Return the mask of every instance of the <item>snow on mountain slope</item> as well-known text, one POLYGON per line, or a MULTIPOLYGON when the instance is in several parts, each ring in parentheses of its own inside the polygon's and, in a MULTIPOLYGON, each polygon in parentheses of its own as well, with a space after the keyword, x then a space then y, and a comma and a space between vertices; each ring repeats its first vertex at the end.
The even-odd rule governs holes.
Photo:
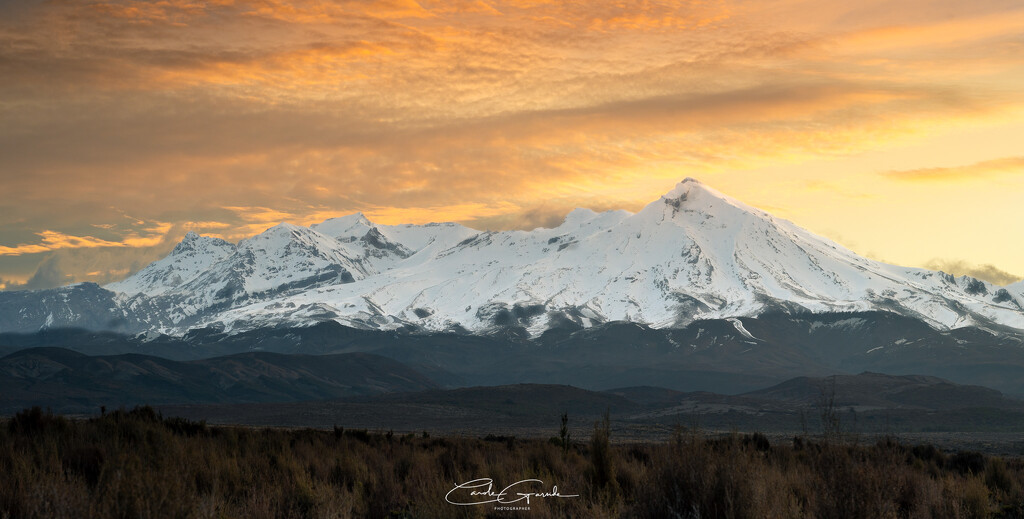
POLYGON ((347 283, 366 276, 366 272, 342 244, 311 229, 286 223, 282 223, 239 243, 229 255, 216 262, 192 280, 173 289, 156 294, 156 300, 161 302, 172 322, 193 323, 190 318, 215 310, 229 308, 251 300, 266 299, 325 284, 347 283))
POLYGON ((318 224, 311 225, 310 228, 320 233, 342 242, 349 242, 354 241, 365 235, 374 225, 361 213, 355 213, 344 217, 332 218, 318 224))
POLYGON ((312 229, 345 243, 355 242, 365 237, 372 231, 380 234, 387 242, 399 245, 408 251, 410 255, 423 253, 428 256, 449 248, 478 232, 455 223, 433 223, 422 225, 405 224, 401 225, 385 225, 373 224, 361 212, 343 217, 330 219, 318 224, 311 225, 312 229))
MULTIPOLYGON (((621 211, 599 213, 577 208, 557 228, 528 231, 477 232, 455 224, 382 226, 374 224, 360 214, 329 220, 308 229, 284 224, 239 244, 236 250, 184 284, 150 293, 158 298, 176 298, 168 306, 192 320, 171 319, 191 326, 217 323, 233 329, 334 319, 352 326, 387 328, 410 325, 429 330, 460 329, 482 332, 497 326, 521 326, 536 334, 565 319, 586 326, 597 322, 623 320, 663 327, 681 326, 696 319, 748 316, 771 310, 845 311, 883 309, 919 318, 940 329, 972 325, 1024 328, 1023 290, 1004 289, 972 278, 957 278, 937 272, 894 266, 866 259, 832 242, 726 196, 689 178, 636 214, 621 211)), ((136 276, 109 288, 143 286, 136 276)))
MULTIPOLYGON (((1004 289, 1009 297, 1014 298, 1018 301, 1024 302, 1024 280, 1018 282, 1007 285, 1004 289)), ((1000 296, 1003 294, 999 294, 1000 296)))
POLYGON ((59 328, 74 328, 92 330, 120 330, 130 329, 131 323, 126 322, 124 314, 115 297, 115 293, 104 289, 93 283, 80 283, 46 290, 5 291, 0 293, 0 332, 31 333, 44 329, 59 328))
POLYGON ((363 277, 366 273, 351 256, 351 251, 339 245, 337 241, 311 229, 282 222, 258 235, 240 242, 236 251, 228 260, 231 274, 237 276, 243 283, 240 288, 251 294, 275 290, 301 283, 312 277, 318 277, 325 273, 336 278, 341 282, 349 282, 358 277, 363 277))
POLYGON ((127 294, 144 293, 150 295, 157 295, 178 287, 194 279, 219 261, 227 257, 235 250, 235 246, 223 240, 199 235, 190 231, 181 242, 164 258, 153 262, 130 278, 107 285, 107 289, 127 294))

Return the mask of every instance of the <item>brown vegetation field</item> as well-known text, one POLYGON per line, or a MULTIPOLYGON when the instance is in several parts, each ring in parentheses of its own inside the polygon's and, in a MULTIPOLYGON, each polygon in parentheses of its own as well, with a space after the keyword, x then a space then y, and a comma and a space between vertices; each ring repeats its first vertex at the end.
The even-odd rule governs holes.
POLYGON ((832 518, 927 518, 1024 517, 1024 462, 969 452, 943 452, 929 445, 908 446, 887 439, 868 446, 800 437, 784 442, 770 442, 761 434, 707 438, 700 431, 681 429, 667 442, 619 444, 610 435, 607 421, 596 422, 588 438, 564 438, 570 432, 553 423, 549 440, 493 436, 481 438, 379 433, 348 429, 281 429, 219 426, 164 416, 147 407, 76 421, 32 408, 0 424, 0 518, 62 517, 236 517, 240 518, 305 517, 343 518, 556 517, 724 518, 805 517, 832 518), (494 480, 492 494, 523 480, 538 479, 515 486, 500 502, 459 506, 449 503, 485 500, 453 487, 482 477, 494 480), (532 495, 527 503, 518 493, 559 493, 563 497, 532 495))

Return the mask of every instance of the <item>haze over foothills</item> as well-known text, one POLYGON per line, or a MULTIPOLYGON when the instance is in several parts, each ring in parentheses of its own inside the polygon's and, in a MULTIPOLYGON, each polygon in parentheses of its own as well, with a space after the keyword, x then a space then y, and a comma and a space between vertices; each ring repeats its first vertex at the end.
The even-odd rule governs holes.
POLYGON ((1018 0, 794 1, 429 1, 181 0, 144 1, 0 0, 0 289, 45 288, 77 281, 114 282, 167 253, 188 230, 237 242, 283 220, 304 225, 359 211, 382 224, 457 221, 478 229, 524 229, 556 225, 572 207, 637 210, 688 176, 876 259, 973 275, 1003 285, 1024 277, 1024 148, 1024 6, 1018 0))

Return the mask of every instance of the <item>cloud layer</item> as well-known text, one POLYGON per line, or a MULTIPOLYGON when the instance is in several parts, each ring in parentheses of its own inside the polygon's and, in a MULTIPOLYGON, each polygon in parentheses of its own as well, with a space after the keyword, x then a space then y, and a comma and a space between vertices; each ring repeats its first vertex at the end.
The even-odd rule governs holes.
MULTIPOLYGON (((827 171, 770 176, 756 173, 761 168, 828 158, 840 160, 903 143, 921 143, 944 131, 1021 121, 1024 11, 1016 1, 913 0, 902 3, 774 0, 766 2, 717 0, 564 2, 543 0, 473 1, 161 0, 0 2, 0 174, 2 181, 0 236, 0 277, 7 288, 74 280, 105 280, 135 266, 136 259, 100 265, 105 257, 137 257, 144 265, 188 229, 237 241, 284 219, 304 224, 359 210, 384 223, 456 220, 491 229, 551 225, 574 206, 636 209, 692 174, 731 194, 777 208, 806 226, 818 221, 821 191, 810 180, 835 183, 837 191, 903 189, 970 176, 995 178, 1019 188, 1024 165, 1016 156, 975 156, 965 163, 936 163, 935 153, 920 152, 918 162, 845 176, 827 171), (74 249, 77 260, 53 259, 74 249), (58 262, 65 278, 51 274, 58 262)), ((1002 262, 1002 257, 977 257, 976 263, 1002 262)), ((867 236, 868 228, 836 233, 867 236)))

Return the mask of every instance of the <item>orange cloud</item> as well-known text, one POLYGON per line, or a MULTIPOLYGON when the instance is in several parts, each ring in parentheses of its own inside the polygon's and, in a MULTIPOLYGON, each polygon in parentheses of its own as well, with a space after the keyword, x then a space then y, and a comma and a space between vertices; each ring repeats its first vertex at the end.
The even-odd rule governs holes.
POLYGON ((58 250, 71 249, 115 247, 143 248, 156 246, 166 241, 167 236, 174 226, 172 223, 158 222, 153 225, 142 229, 138 232, 129 232, 119 241, 108 240, 90 236, 81 236, 69 235, 58 231, 46 230, 36 233, 41 238, 40 243, 30 244, 21 244, 14 246, 0 246, 0 256, 15 256, 27 254, 36 254, 58 250))
POLYGON ((430 16, 415 0, 376 0, 372 2, 364 2, 356 0, 323 2, 315 0, 214 0, 199 2, 187 0, 120 0, 107 2, 63 2, 78 16, 90 14, 98 18, 109 18, 147 25, 164 22, 183 24, 214 16, 223 13, 305 24, 322 24, 340 21, 357 16, 374 16, 384 18, 412 18, 430 16))
POLYGON ((79 4, 81 10, 78 12, 87 11, 97 17, 118 19, 140 24, 148 25, 158 22, 165 22, 182 23, 205 12, 206 6, 200 3, 163 0, 158 2, 130 0, 119 2, 100 2, 79 4))
POLYGON ((901 181, 922 182, 955 182, 977 180, 982 180, 997 176, 1012 175, 1024 176, 1024 157, 1007 157, 962 166, 922 168, 909 170, 890 171, 881 174, 885 177, 901 181))
POLYGON ((157 223, 156 225, 141 230, 147 235, 138 235, 134 234, 124 237, 121 243, 123 247, 143 248, 156 246, 164 242, 168 234, 174 226, 174 224, 168 223, 157 223))
POLYGON ((239 2, 244 6, 242 10, 244 15, 262 17, 294 23, 311 24, 321 24, 347 21, 356 16, 369 16, 384 19, 426 18, 432 15, 415 0, 377 0, 370 2, 356 0, 325 2, 314 0, 294 0, 290 1, 270 0, 252 0, 239 2))
POLYGON ((109 241, 89 236, 70 236, 59 232, 46 230, 36 234, 41 237, 41 243, 35 244, 20 244, 14 247, 0 246, 0 256, 9 255, 35 254, 59 249, 103 247, 120 247, 126 245, 122 243, 109 241))
POLYGON ((984 41, 993 41, 1002 36, 1019 37, 1024 21, 1024 8, 981 15, 913 24, 889 25, 867 29, 850 33, 839 38, 842 50, 861 52, 876 52, 925 48, 933 52, 938 48, 954 47, 965 42, 984 41))
POLYGON ((598 0, 587 2, 569 2, 542 0, 506 0, 491 2, 492 8, 507 15, 517 10, 534 20, 558 20, 574 27, 603 32, 620 30, 646 31, 700 27, 728 19, 730 12, 724 1, 680 1, 634 0, 620 1, 598 0))
POLYGON ((183 224, 183 227, 188 230, 196 230, 219 229, 229 228, 233 225, 225 222, 211 221, 188 221, 183 224))
POLYGON ((513 213, 520 211, 522 207, 510 202, 496 202, 494 203, 469 203, 430 207, 373 207, 363 211, 367 218, 374 222, 389 225, 408 223, 420 224, 438 222, 462 221, 477 218, 513 213))
MULTIPOLYGON (((1 277, 24 280, 27 267, 13 260, 64 243, 80 251, 142 249, 139 264, 167 246, 156 238, 194 229, 236 241, 284 220, 309 223, 359 210, 385 222, 459 220, 481 227, 505 228, 553 222, 574 206, 635 209, 683 176, 731 175, 738 171, 800 164, 813 159, 843 160, 1001 118, 1021 118, 1024 96, 1019 87, 1021 9, 998 2, 893 2, 668 0, 567 2, 548 0, 383 1, 253 0, 57 0, 0 3, 0 88, 4 117, 0 130, 1 214, 15 215, 0 227, 1 277), (174 227, 124 222, 123 211, 145 222, 172 222, 174 227), (35 242, 29 237, 44 230, 61 234, 35 242)), ((959 168, 920 168, 870 177, 921 181, 1011 174, 1015 164, 989 159, 1017 152, 979 152, 959 168)), ((825 168, 816 191, 796 189, 807 196, 826 196, 848 187, 825 168)), ((81 259, 77 276, 127 268, 81 259)), ((936 159, 923 152, 917 164, 934 164, 936 159)))
POLYGON ((247 207, 227 206, 223 208, 232 211, 240 215, 245 221, 266 222, 282 222, 294 218, 295 214, 287 212, 280 211, 265 207, 247 207))

